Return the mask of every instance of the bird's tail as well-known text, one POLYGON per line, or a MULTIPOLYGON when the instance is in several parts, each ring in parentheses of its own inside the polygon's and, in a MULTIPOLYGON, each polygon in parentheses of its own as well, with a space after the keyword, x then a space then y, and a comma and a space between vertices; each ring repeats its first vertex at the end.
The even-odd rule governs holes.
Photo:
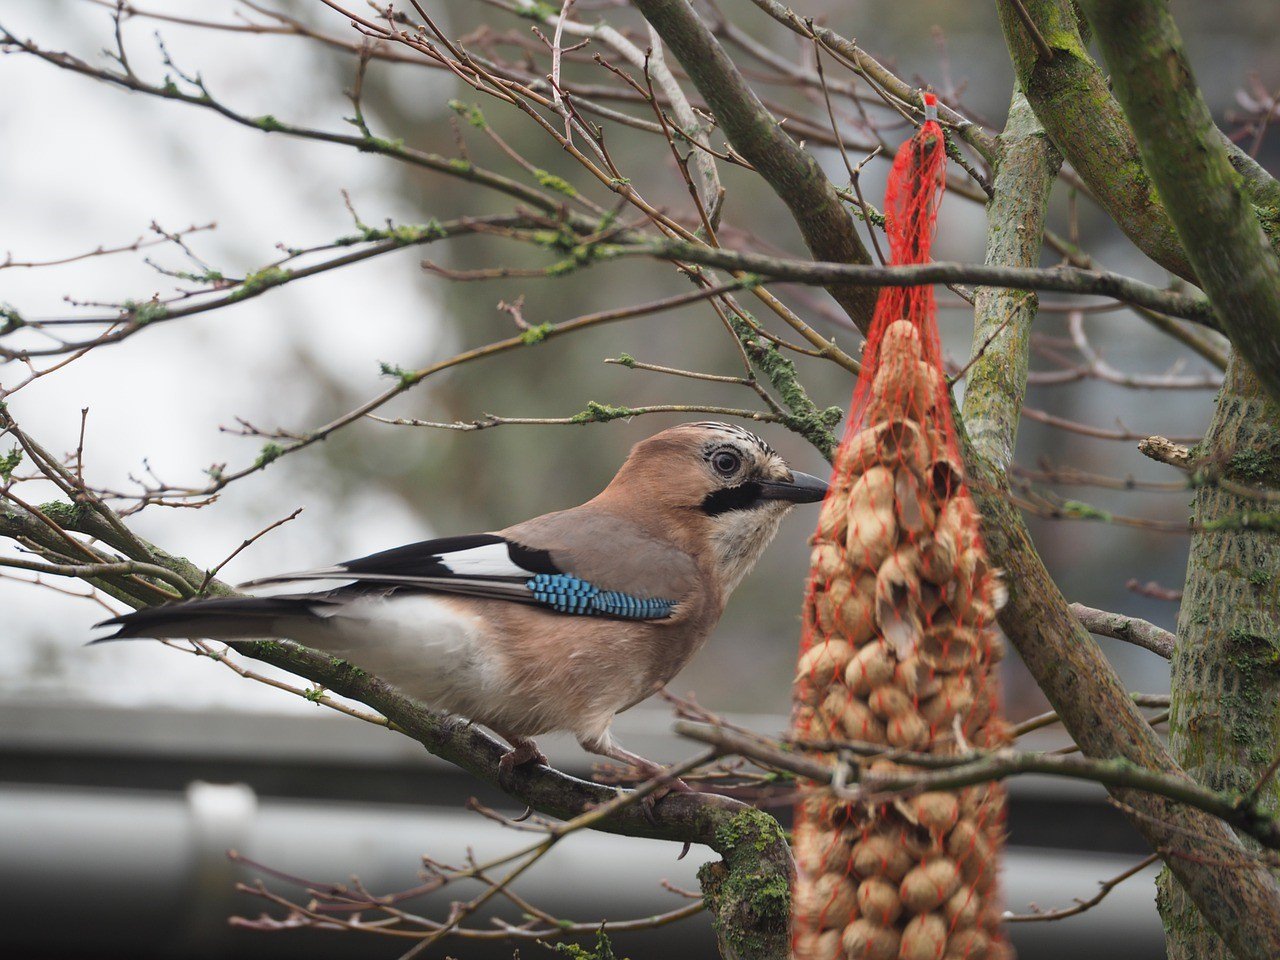
POLYGON ((187 601, 142 609, 103 621, 96 627, 118 627, 113 634, 93 640, 91 644, 134 638, 202 638, 225 640, 287 635, 280 630, 283 624, 316 617, 316 609, 326 604, 320 597, 231 597, 187 601))

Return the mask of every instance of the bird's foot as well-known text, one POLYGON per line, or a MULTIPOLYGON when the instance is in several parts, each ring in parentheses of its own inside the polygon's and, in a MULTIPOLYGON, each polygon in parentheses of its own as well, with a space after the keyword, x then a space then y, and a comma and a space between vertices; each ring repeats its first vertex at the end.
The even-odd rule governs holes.
POLYGON ((517 767, 531 764, 549 766, 549 761, 533 740, 521 738, 509 738, 513 746, 512 750, 502 756, 499 762, 498 777, 499 786, 506 792, 511 793, 515 790, 514 773, 517 767))
MULTIPOLYGON (((691 793, 697 791, 683 780, 674 778, 662 778, 663 782, 651 792, 640 800, 640 809, 651 826, 658 827, 655 810, 659 802, 671 793, 691 793)), ((662 768, 655 768, 647 773, 649 779, 660 777, 662 773, 662 768)))

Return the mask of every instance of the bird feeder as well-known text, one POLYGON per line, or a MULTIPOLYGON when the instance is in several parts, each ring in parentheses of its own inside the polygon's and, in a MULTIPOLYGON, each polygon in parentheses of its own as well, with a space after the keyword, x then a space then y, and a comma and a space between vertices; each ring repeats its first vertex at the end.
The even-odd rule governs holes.
MULTIPOLYGON (((1007 727, 999 712, 998 666, 1004 645, 993 623, 1004 592, 979 535, 979 519, 965 480, 941 359, 933 290, 926 286, 885 288, 879 298, 851 408, 812 546, 792 735, 834 764, 835 745, 846 742, 842 763, 855 765, 842 792, 817 784, 802 785, 793 840, 798 869, 793 901, 793 952, 797 960, 1007 960, 1013 953, 1001 933, 997 866, 1004 833, 1005 795, 998 785, 984 784, 951 791, 877 790, 876 780, 921 774, 924 757, 945 757, 1007 743, 1007 727)), ((926 121, 896 155, 886 194, 885 213, 893 264, 927 263, 944 182, 945 144, 929 94, 926 121)))

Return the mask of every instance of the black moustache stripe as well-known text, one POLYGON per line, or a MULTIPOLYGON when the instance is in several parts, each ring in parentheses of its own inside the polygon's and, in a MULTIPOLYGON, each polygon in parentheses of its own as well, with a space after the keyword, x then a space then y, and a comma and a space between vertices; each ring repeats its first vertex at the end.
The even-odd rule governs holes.
POLYGON ((716 516, 730 511, 750 509, 759 502, 762 490, 760 484, 753 482, 747 482, 737 486, 714 491, 705 497, 701 505, 703 512, 710 516, 716 516))

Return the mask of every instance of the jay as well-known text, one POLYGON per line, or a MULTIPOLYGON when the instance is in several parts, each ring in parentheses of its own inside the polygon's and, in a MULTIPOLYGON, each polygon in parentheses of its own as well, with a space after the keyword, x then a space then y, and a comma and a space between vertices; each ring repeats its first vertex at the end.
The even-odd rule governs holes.
POLYGON ((532 738, 548 732, 570 731, 585 750, 629 764, 651 777, 658 766, 622 748, 609 734, 612 718, 663 688, 697 652, 720 619, 728 598, 773 538, 784 515, 796 504, 822 500, 828 485, 818 478, 793 471, 761 438, 735 425, 701 422, 678 425, 636 444, 610 484, 589 502, 496 531, 413 543, 326 568, 265 578, 244 586, 343 580, 335 589, 267 596, 201 599, 134 611, 98 625, 119 628, 106 639, 199 637, 223 640, 278 637, 341 657, 432 707, 485 724, 514 747, 501 761, 505 776, 518 764, 546 761, 532 738))

